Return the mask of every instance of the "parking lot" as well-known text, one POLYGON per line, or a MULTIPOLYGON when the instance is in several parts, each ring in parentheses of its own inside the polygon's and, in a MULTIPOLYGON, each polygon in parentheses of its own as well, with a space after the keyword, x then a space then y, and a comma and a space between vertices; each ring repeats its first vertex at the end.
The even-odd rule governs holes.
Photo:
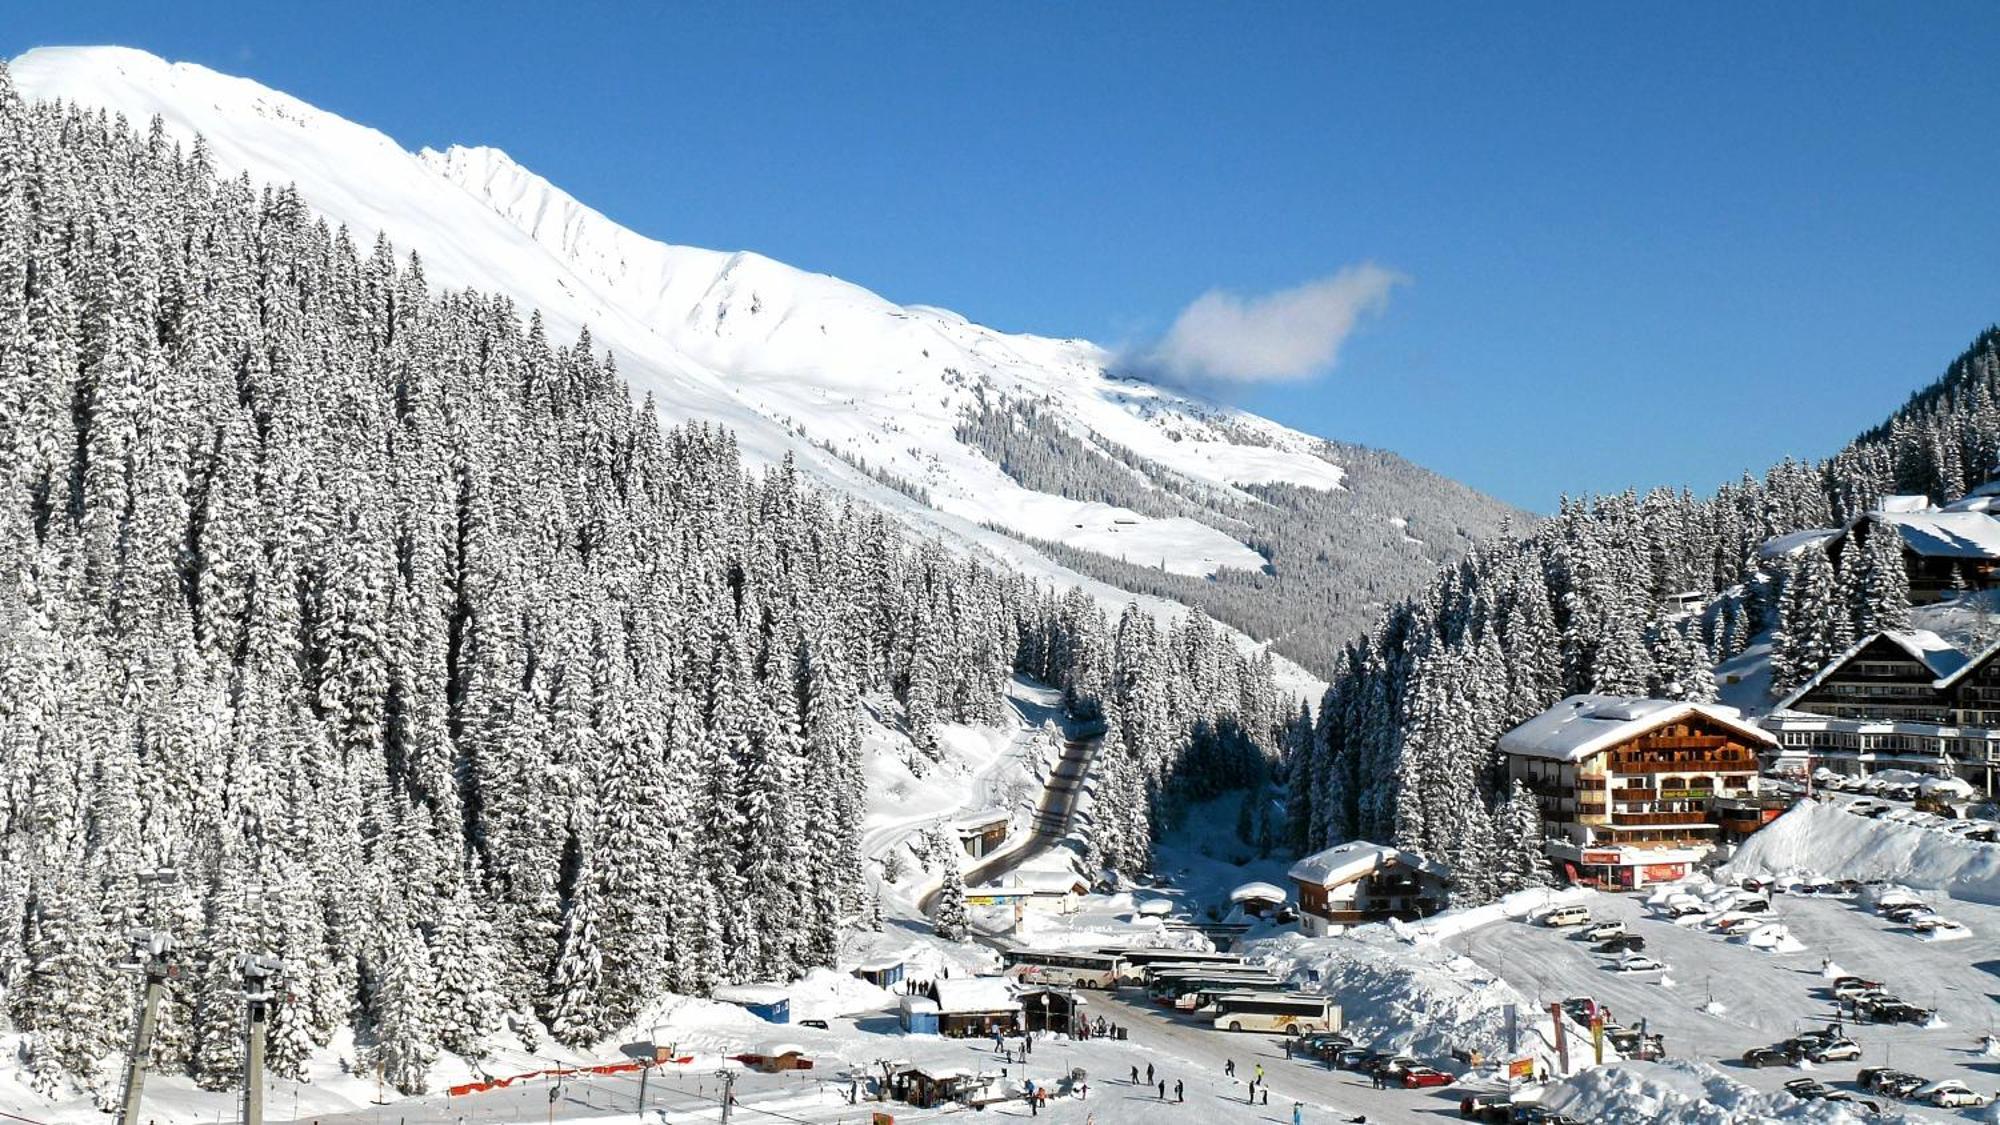
POLYGON ((2000 908, 1946 899, 1936 901, 1937 910, 1974 928, 1971 940, 1936 943, 1919 940, 1910 930, 1877 917, 1864 901, 1773 895, 1773 911, 1805 948, 1793 953, 1767 952, 1694 926, 1672 924, 1655 914, 1639 896, 1596 895, 1589 904, 1594 917, 1621 920, 1647 943, 1643 952, 1668 966, 1663 973, 1627 977, 1605 970, 1608 960, 1566 932, 1518 922, 1475 931, 1463 943, 1470 956, 1546 1005, 1585 990, 1609 1007, 1616 1021, 1661 1033, 1669 1055, 1706 1061, 1755 1089, 1775 1090, 1809 1072, 1790 1066, 1754 1070, 1741 1062, 1743 1052, 1830 1025, 1839 1014, 1824 973, 1824 958, 1853 974, 1870 977, 1915 1005, 1935 1009, 1941 1027, 1846 1022, 1843 1031, 1863 1049, 1859 1060, 1812 1066, 1809 1075, 1838 1089, 1856 1090, 1855 1075, 1865 1067, 1891 1065, 1935 1080, 1955 1077, 1989 1097, 2000 1084, 2000 1059, 1982 1055, 1978 1042, 2000 1019, 2000 941, 2000 908))

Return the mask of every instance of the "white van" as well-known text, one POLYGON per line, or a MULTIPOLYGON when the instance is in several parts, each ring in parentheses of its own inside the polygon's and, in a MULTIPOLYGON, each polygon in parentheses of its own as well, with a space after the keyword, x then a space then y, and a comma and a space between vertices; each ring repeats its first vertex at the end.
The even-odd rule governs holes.
POLYGON ((1543 925, 1550 927, 1562 927, 1584 925, 1591 921, 1590 913, 1586 907, 1579 905, 1565 905, 1557 908, 1543 915, 1541 920, 1543 925))

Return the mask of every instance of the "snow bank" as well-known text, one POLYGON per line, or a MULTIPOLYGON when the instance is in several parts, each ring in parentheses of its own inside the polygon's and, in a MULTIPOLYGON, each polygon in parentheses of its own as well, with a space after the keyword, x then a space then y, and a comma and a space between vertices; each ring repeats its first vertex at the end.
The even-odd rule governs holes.
POLYGON ((1733 876, 1772 875, 1808 868, 1830 878, 1879 879, 1945 892, 1955 898, 2000 905, 2000 847, 1914 826, 1855 816, 1832 804, 1805 801, 1748 839, 1724 870, 1733 876))
POLYGON ((1497 1056, 1505 1047, 1505 1006, 1515 1005, 1524 1024, 1534 1020, 1535 1004, 1510 985, 1466 958, 1435 946, 1412 946, 1379 927, 1363 927, 1339 937, 1311 939, 1292 934, 1252 943, 1247 952, 1303 991, 1328 995, 1340 1003, 1348 1029, 1359 1042, 1420 1057, 1441 1058, 1458 1049, 1473 1049, 1497 1056))
POLYGON ((1656 1063, 1628 1062, 1587 1070, 1550 1087, 1541 1097, 1541 1103, 1570 1117, 1588 1121, 1640 1121, 1710 1125, 1724 1122, 1787 1121, 1831 1123, 1870 1120, 1858 1110, 1848 1110, 1843 1104, 1820 1101, 1803 1102, 1783 1093, 1762 1094, 1731 1079, 1709 1065, 1682 1060, 1670 1060, 1656 1063))
POLYGON ((1396 934, 1415 945, 1432 945, 1496 922, 1524 919, 1557 905, 1586 901, 1591 893, 1584 888, 1536 888, 1513 893, 1483 906, 1450 911, 1413 923, 1392 920, 1389 924, 1396 934))

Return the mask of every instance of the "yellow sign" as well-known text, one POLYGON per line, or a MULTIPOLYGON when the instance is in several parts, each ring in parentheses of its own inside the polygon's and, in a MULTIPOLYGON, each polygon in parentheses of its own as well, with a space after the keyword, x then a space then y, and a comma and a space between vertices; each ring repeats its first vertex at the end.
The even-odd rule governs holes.
POLYGON ((1534 1074, 1534 1060, 1530 1058, 1511 1060, 1508 1066, 1508 1078, 1513 1079, 1532 1079, 1534 1074))

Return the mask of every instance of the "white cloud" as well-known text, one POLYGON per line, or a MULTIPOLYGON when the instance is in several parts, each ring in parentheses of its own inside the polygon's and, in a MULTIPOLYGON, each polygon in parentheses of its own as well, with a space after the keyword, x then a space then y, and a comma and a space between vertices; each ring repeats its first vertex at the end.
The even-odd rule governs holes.
POLYGON ((1339 350, 1361 317, 1385 307, 1391 288, 1407 280, 1404 276, 1369 262, 1288 289, 1248 298, 1212 289, 1183 309, 1165 335, 1156 343, 1132 357, 1134 365, 1161 378, 1180 383, 1253 383, 1298 381, 1329 371, 1337 361, 1339 350))

